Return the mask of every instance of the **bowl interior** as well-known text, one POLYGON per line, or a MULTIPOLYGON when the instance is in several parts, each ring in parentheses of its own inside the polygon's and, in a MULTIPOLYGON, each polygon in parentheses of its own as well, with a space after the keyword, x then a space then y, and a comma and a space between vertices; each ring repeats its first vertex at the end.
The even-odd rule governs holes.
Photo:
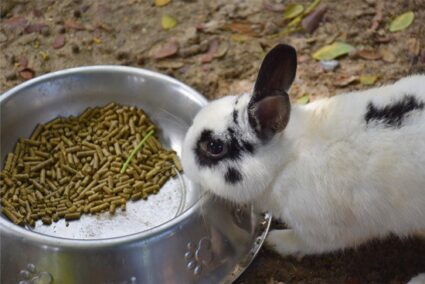
MULTIPOLYGON (((12 151, 19 137, 29 137, 37 123, 43 123, 60 116, 78 115, 88 107, 103 106, 111 102, 143 108, 160 130, 158 134, 163 144, 181 154, 181 146, 185 133, 199 109, 206 104, 206 100, 195 91, 174 79, 152 72, 140 69, 115 66, 96 66, 71 69, 50 74, 34 79, 11 90, 0 97, 1 117, 1 166, 8 152, 12 151)), ((68 224, 63 220, 48 226, 37 223, 33 231, 51 236, 75 239, 100 239, 123 236, 148 230, 171 220, 195 204, 199 197, 199 190, 182 174, 166 183, 158 194, 151 196, 145 201, 128 202, 126 212, 118 211, 112 219, 108 212, 96 216, 83 215, 81 219, 68 224)))

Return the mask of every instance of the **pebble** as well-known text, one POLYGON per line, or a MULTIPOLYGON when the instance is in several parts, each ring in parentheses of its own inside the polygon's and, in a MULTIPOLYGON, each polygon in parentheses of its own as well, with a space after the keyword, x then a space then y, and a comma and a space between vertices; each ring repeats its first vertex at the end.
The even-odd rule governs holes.
POLYGON ((326 71, 334 71, 339 65, 339 61, 335 60, 324 60, 319 62, 322 68, 326 71))

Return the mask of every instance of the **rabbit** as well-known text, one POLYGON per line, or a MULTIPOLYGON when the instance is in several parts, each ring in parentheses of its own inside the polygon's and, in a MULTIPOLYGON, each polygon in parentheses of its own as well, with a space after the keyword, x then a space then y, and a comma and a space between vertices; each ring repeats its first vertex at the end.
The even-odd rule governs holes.
POLYGON ((296 76, 297 56, 295 49, 289 45, 279 44, 267 53, 261 65, 252 94, 224 97, 211 102, 196 115, 184 139, 182 150, 182 165, 187 176, 206 190, 218 196, 236 203, 252 203, 257 210, 267 210, 276 218, 284 221, 290 229, 270 231, 265 242, 283 256, 292 255, 298 256, 324 253, 357 246, 371 239, 382 238, 392 234, 403 237, 425 232, 425 75, 415 75, 404 78, 391 85, 321 99, 305 105, 291 105, 288 91, 296 76))

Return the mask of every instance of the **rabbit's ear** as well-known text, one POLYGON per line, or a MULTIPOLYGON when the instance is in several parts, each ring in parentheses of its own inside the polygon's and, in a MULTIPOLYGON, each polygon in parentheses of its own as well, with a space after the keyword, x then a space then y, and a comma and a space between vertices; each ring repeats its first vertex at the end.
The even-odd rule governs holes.
POLYGON ((262 63, 254 88, 253 95, 248 105, 248 116, 250 124, 255 130, 259 138, 263 140, 268 140, 276 133, 282 131, 286 126, 289 120, 290 112, 290 102, 287 92, 291 85, 295 77, 297 64, 296 52, 293 47, 281 44, 273 48, 266 56, 262 63))
POLYGON ((297 66, 297 58, 296 51, 292 46, 280 44, 271 49, 265 57, 261 65, 254 88, 252 100, 252 104, 259 101, 264 98, 275 94, 280 91, 285 94, 289 89, 295 78, 297 66))

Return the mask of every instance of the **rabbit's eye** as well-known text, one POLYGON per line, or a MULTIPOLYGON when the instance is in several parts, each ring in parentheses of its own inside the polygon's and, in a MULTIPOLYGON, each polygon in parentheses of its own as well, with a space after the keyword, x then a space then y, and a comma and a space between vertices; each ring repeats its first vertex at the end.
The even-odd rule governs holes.
POLYGON ((216 140, 210 140, 202 142, 201 145, 202 150, 209 156, 212 158, 220 158, 224 156, 227 152, 227 145, 222 141, 218 139, 214 139, 216 140))

